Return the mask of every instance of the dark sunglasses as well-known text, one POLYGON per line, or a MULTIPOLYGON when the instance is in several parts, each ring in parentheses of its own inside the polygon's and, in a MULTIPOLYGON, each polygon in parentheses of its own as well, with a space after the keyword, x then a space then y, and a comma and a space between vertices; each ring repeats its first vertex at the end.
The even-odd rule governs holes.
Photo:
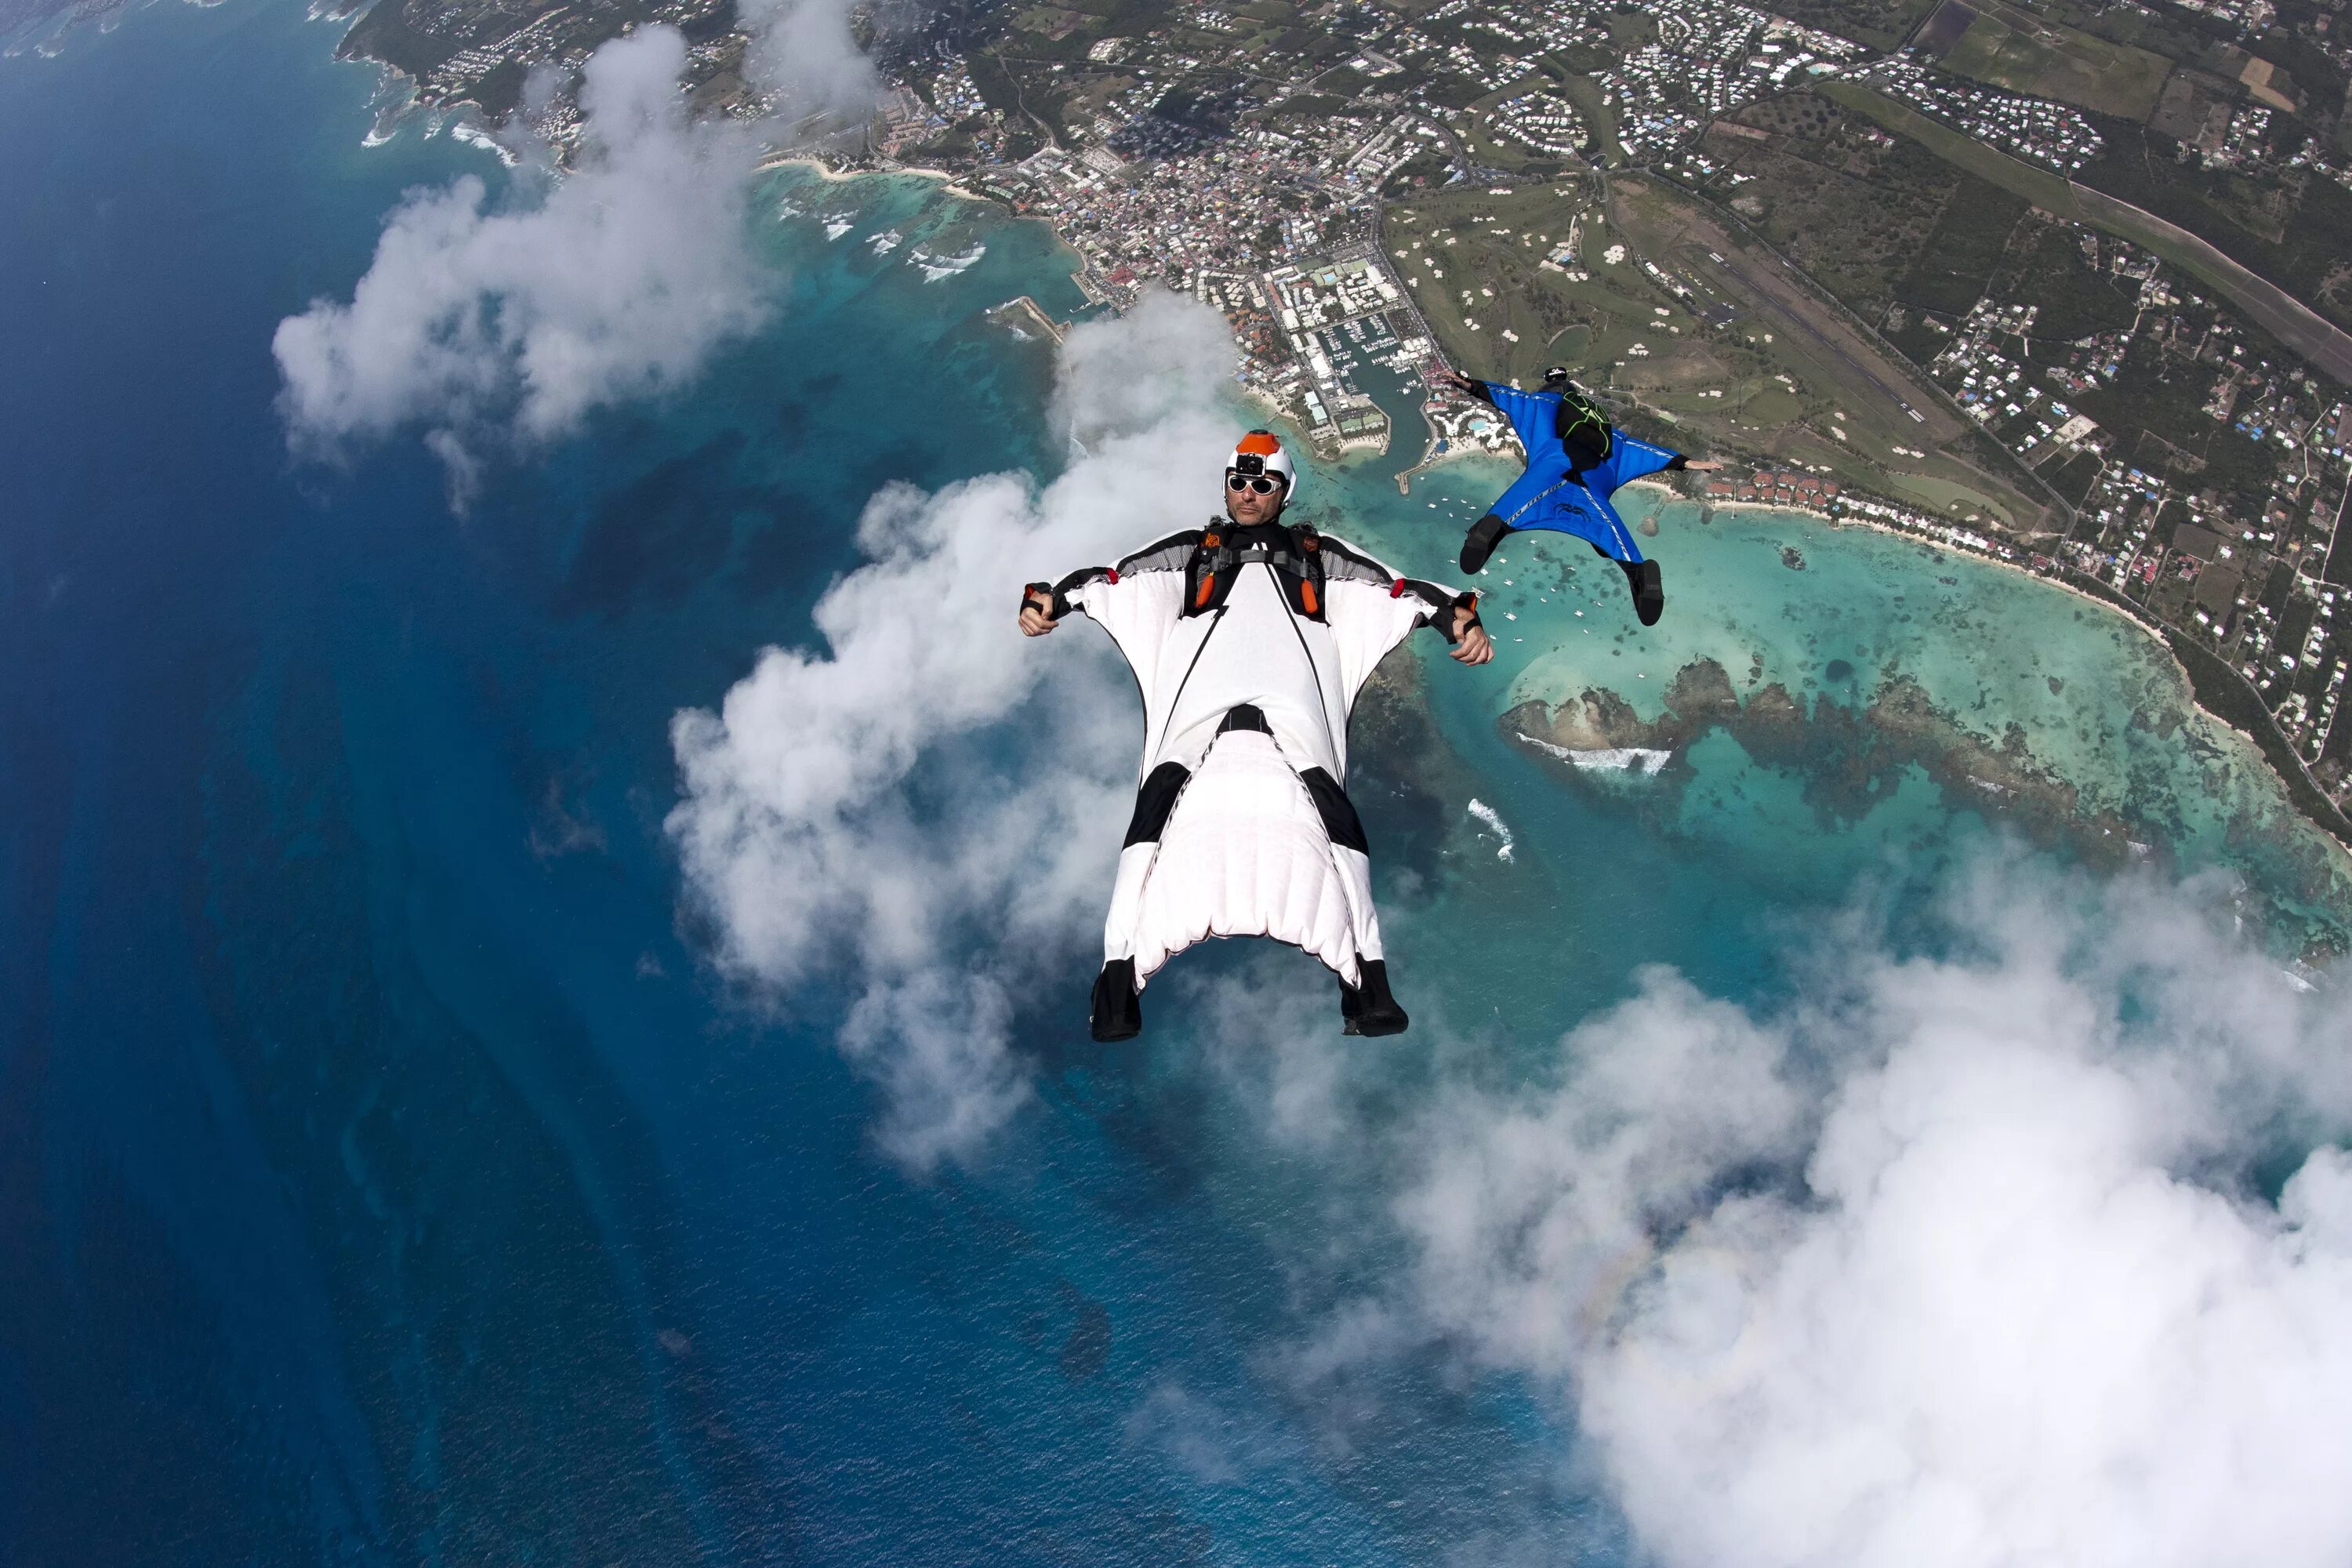
POLYGON ((1284 487, 1286 482, 1277 478, 1244 476, 1237 473, 1229 473, 1226 478, 1228 489, 1237 492, 1248 490, 1260 495, 1270 494, 1284 487))

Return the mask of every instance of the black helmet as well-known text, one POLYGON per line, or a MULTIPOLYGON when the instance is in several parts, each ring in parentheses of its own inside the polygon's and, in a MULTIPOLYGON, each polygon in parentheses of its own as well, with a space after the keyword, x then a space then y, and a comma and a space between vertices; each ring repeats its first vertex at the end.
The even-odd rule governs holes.
POLYGON ((1561 391, 1573 386, 1569 368, 1564 365, 1554 365, 1547 368, 1543 376, 1542 390, 1555 392, 1561 391))

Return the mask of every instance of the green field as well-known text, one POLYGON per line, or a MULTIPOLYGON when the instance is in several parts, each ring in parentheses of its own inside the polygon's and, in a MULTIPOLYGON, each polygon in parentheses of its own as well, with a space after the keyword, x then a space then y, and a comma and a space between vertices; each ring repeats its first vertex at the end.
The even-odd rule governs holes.
POLYGON ((1810 289, 1769 286, 1783 274, 1766 254, 1719 227, 1663 184, 1622 214, 1649 241, 1645 248, 1694 286, 1742 311, 1707 346, 1744 372, 1700 416, 1728 443, 1781 459, 1822 465, 1849 483, 1938 503, 1966 495, 1969 509, 2023 529, 2040 525, 2045 500, 2039 489, 2000 459, 1970 456, 1974 426, 1954 415, 1930 383, 1852 331, 1848 321, 1810 289), (1927 415, 1924 425, 1904 413, 1897 399, 1909 401, 1927 415))
POLYGON ((1921 28, 1922 46, 1932 49, 1944 35, 1958 29, 1958 38, 1945 46, 1939 62, 1946 69, 1997 87, 2065 102, 2103 114, 2140 121, 2152 112, 2173 63, 2163 56, 2096 37, 1986 0, 1947 0, 1921 28))
POLYGON ((2015 528, 2018 521, 2010 511, 2014 501, 1997 500, 1987 492, 1993 487, 1970 485, 1924 474, 1914 474, 1889 469, 1885 476, 1888 488, 1940 515, 1964 520, 1971 517, 1989 518, 2005 527, 2015 528))
POLYGON ((1822 82, 1817 89, 1843 105, 1874 121, 1893 132, 1913 139, 1954 165, 2063 217, 2080 218, 2071 183, 2062 175, 2011 157, 1873 89, 1847 79, 1832 79, 1822 82))
POLYGON ((1655 297, 1630 265, 1608 268, 1597 259, 1611 241, 1590 234, 1584 249, 1593 259, 1594 279, 1581 285, 1540 264, 1551 251, 1566 242, 1572 223, 1588 213, 1586 198, 1549 187, 1518 187, 1507 195, 1455 188, 1391 205, 1383 237, 1395 266, 1449 353, 1469 374, 1532 384, 1545 364, 1573 348, 1578 361, 1621 354, 1664 297, 1655 297), (1601 272, 1633 276, 1601 279, 1601 272))
POLYGON ((1907 139, 1885 146, 1867 121, 1810 91, 1748 106, 1738 120, 1769 134, 1762 142, 1719 127, 1705 144, 1708 154, 1721 163, 1722 174, 1704 185, 1706 195, 1738 214, 1747 225, 1868 322, 1879 323, 1897 299, 1897 283, 1936 248, 1930 244, 1953 191, 1963 177, 1948 163, 1907 139))
POLYGON ((1622 165, 1624 154, 1616 136, 1616 114, 1604 101, 1601 87, 1589 76, 1571 74, 1562 87, 1563 93, 1576 108, 1594 139, 1586 155, 1591 162, 1622 165))
POLYGON ((1952 317, 1964 316, 1985 292, 1990 279, 2004 259, 2014 228, 2030 208, 2026 200, 1974 176, 1965 176, 1948 198, 1934 232, 1894 285, 1894 297, 1904 306, 1952 317))

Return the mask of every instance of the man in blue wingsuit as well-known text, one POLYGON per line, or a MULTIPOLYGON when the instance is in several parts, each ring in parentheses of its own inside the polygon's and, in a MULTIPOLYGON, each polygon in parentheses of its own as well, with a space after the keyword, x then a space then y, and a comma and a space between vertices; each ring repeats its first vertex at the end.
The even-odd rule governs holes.
POLYGON ((1452 389, 1491 405, 1509 419, 1527 454, 1527 469, 1469 531, 1459 561, 1465 574, 1478 573, 1507 532, 1534 530, 1562 531, 1583 539, 1625 571, 1640 623, 1654 626, 1663 613, 1663 592, 1658 563, 1644 560, 1610 499, 1614 490, 1633 479, 1665 469, 1713 470, 1722 466, 1715 461, 1689 462, 1681 455, 1617 432, 1597 404, 1572 383, 1565 366, 1548 369, 1541 392, 1529 393, 1447 371, 1443 379, 1452 389))

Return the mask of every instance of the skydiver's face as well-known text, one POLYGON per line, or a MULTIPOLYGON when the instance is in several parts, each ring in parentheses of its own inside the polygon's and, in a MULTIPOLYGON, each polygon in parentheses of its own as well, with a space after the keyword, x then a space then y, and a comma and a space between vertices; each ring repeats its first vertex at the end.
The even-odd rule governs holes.
POLYGON ((1270 521, 1279 511, 1286 493, 1286 488, 1278 483, 1271 492, 1262 494, 1244 484, 1237 489, 1229 475, 1225 491, 1226 511, 1235 523, 1246 525, 1270 521))

